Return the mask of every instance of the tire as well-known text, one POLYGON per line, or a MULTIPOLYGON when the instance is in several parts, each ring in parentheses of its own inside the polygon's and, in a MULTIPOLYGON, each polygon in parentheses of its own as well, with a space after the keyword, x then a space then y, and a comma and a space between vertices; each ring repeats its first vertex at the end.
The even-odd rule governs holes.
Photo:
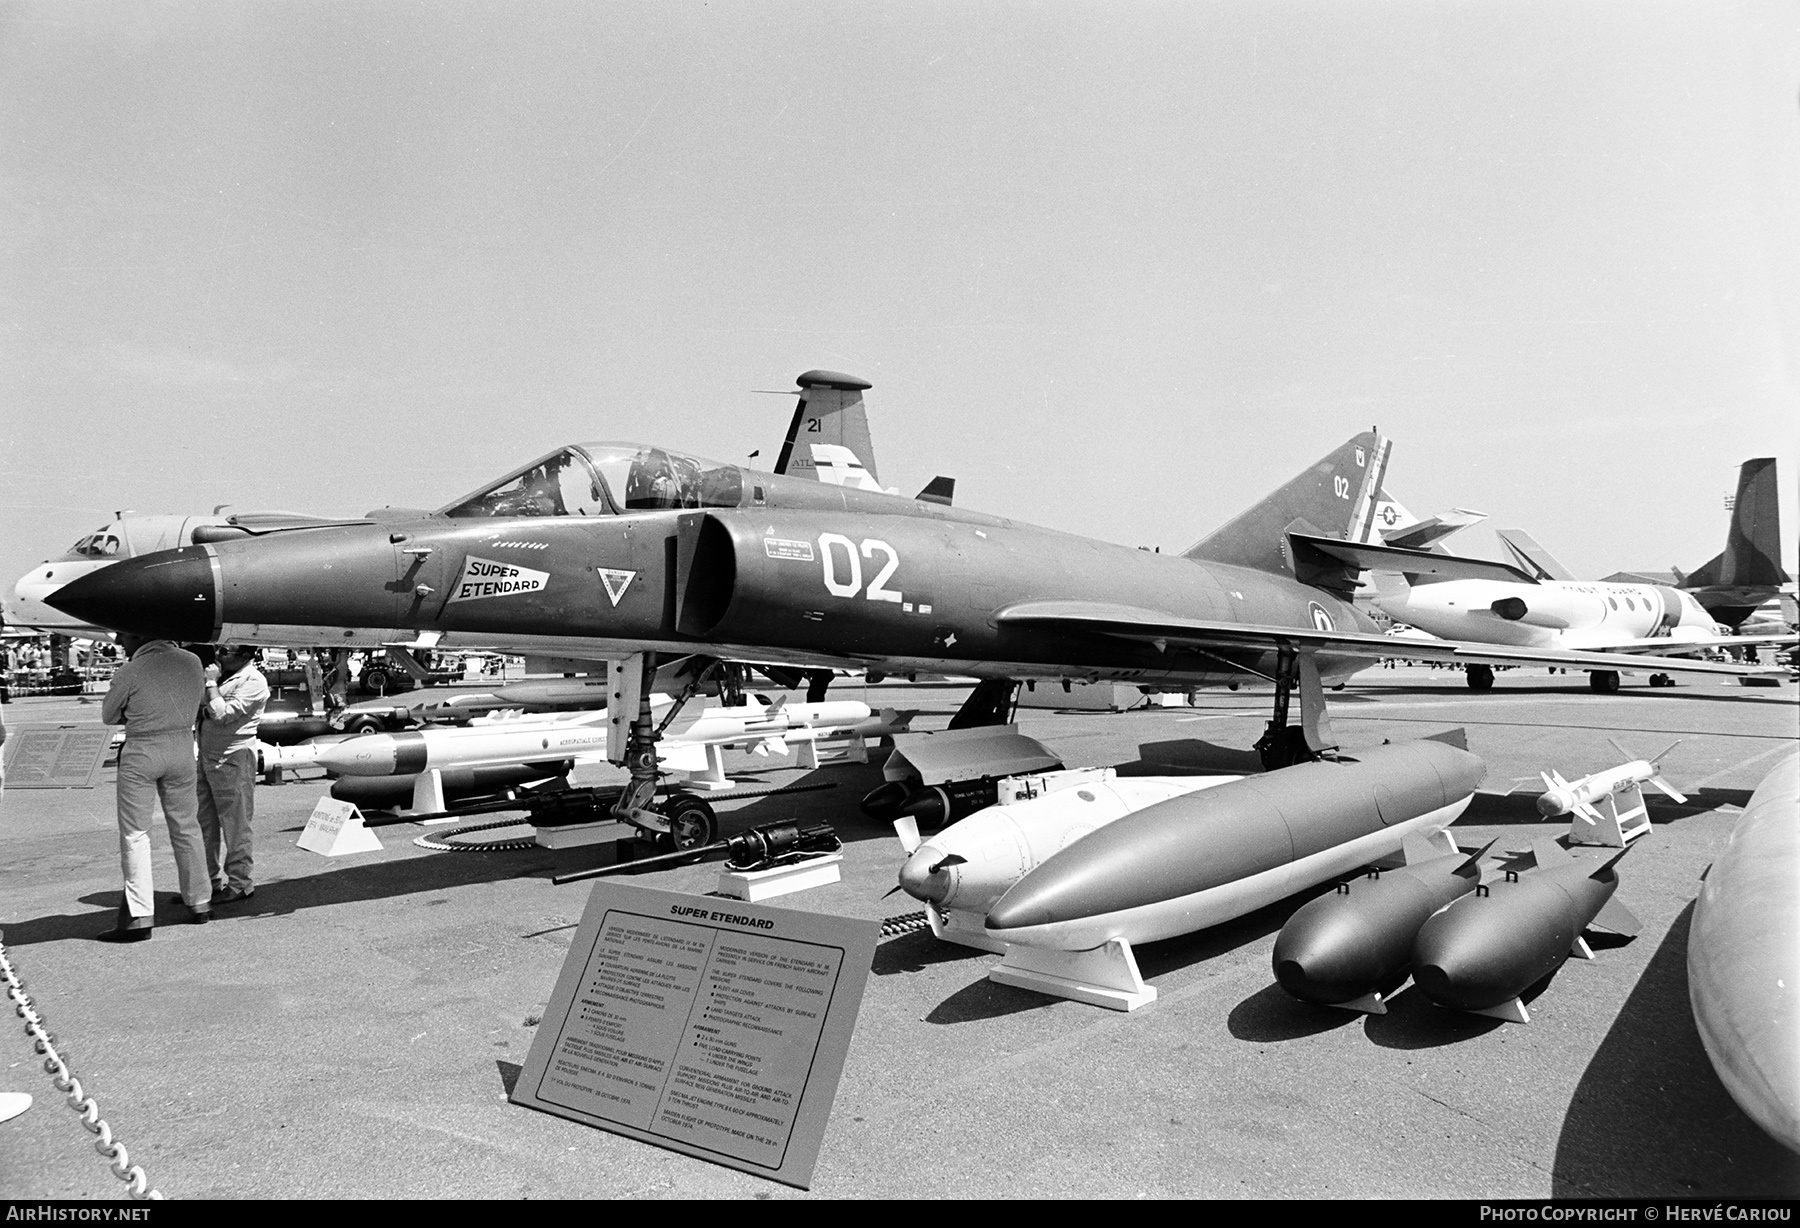
POLYGON ((1589 673, 1590 686, 1593 691, 1603 694, 1613 694, 1619 691, 1621 684, 1620 674, 1616 671, 1596 670, 1589 673))
POLYGON ((367 694, 380 697, 386 693, 388 685, 388 680, 386 672, 382 670, 369 670, 365 669, 360 676, 360 688, 367 694))
POLYGON ((1478 692, 1491 690, 1494 684, 1495 678, 1494 671, 1490 666, 1477 664, 1470 664, 1465 667, 1468 687, 1478 692))
POLYGON ((717 821, 713 809, 702 799, 691 794, 675 793, 656 807, 670 822, 670 832, 658 837, 657 842, 662 851, 669 852, 698 847, 714 843, 718 837, 717 821))

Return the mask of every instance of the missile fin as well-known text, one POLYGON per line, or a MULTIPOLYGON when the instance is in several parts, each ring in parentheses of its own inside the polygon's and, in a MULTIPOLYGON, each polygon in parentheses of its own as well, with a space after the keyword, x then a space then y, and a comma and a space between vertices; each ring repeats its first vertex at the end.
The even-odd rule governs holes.
POLYGON ((1610 899, 1589 924, 1597 925, 1627 937, 1635 937, 1641 929, 1641 922, 1624 903, 1615 897, 1610 899))
POLYGON ((1650 758, 1649 762, 1654 766, 1658 764, 1661 759, 1682 743, 1686 739, 1678 739, 1662 751, 1650 758))
POLYGON ((1594 953, 1583 937, 1578 934, 1570 950, 1570 957, 1590 961, 1596 958, 1594 953))
POLYGON ((1458 727, 1453 729, 1427 736, 1421 740, 1437 741, 1454 747, 1461 750, 1468 750, 1466 728, 1458 727))
POLYGON ((1472 854, 1452 872, 1459 877, 1478 877, 1480 873, 1479 863, 1489 853, 1498 839, 1490 841, 1472 854))
POLYGON ((1418 834, 1412 834, 1405 838, 1402 848, 1405 865, 1412 865, 1435 859, 1444 855, 1442 851, 1433 846, 1429 838, 1418 834))
POLYGON ((1678 803, 1686 803, 1687 797, 1659 774, 1650 778, 1647 782, 1678 803))
POLYGON ((1572 863, 1573 859, 1554 837, 1539 833, 1533 837, 1531 847, 1539 869, 1572 863))
POLYGON ((1384 1015, 1389 1012, 1382 995, 1379 991, 1373 991, 1352 1001, 1332 1004, 1338 1008, 1365 1014, 1384 1015))

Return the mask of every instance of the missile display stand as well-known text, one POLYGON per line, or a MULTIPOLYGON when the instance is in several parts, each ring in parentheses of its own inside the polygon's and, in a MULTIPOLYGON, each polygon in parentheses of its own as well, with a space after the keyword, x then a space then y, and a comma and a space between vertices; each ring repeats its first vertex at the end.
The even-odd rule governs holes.
POLYGON ((1157 999, 1157 989, 1143 981, 1128 940, 1114 938, 1101 947, 1083 951, 1068 951, 1011 944, 1006 947, 1004 959, 988 971, 990 981, 1119 1011, 1132 1011, 1157 999))

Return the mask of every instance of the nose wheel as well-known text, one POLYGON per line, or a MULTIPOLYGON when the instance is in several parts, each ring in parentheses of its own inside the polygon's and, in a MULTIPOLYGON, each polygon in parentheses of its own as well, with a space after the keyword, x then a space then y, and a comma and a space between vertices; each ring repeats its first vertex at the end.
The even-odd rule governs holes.
POLYGON ((718 840, 718 828, 716 816, 710 805, 698 796, 677 792, 664 799, 656 808, 667 820, 668 830, 658 835, 655 840, 659 852, 675 852, 711 844, 718 840))

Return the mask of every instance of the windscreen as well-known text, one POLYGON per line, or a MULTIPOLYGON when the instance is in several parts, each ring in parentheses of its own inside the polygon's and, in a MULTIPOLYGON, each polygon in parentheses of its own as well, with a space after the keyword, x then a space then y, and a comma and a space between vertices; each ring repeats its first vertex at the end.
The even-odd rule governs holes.
POLYGON ((604 516, 612 513, 600 478, 580 449, 571 447, 560 450, 441 511, 443 515, 455 518, 545 517, 554 516, 604 516))

